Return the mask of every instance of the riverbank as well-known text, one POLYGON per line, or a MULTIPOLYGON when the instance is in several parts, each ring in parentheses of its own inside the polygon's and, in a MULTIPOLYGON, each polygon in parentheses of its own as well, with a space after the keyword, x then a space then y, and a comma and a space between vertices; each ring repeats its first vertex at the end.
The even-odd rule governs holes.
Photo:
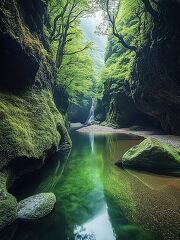
POLYGON ((180 136, 170 135, 165 134, 165 133, 158 130, 132 130, 129 128, 113 129, 115 128, 105 126, 95 125, 85 126, 81 125, 81 126, 79 125, 80 128, 76 131, 83 133, 93 132, 96 134, 108 134, 117 133, 124 134, 128 134, 136 136, 144 137, 145 138, 152 137, 156 139, 157 139, 163 143, 165 143, 180 148, 180 136))

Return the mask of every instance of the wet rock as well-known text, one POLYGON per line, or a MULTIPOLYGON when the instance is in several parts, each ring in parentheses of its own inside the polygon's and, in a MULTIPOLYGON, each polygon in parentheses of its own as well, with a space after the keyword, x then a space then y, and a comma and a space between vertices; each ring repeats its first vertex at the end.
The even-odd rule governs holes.
POLYGON ((56 202, 56 198, 54 194, 52 193, 42 193, 37 195, 29 197, 23 200, 18 203, 18 213, 17 218, 25 220, 36 220, 41 218, 45 216, 50 213, 53 209, 56 202))
POLYGON ((139 169, 160 170, 179 169, 180 167, 180 149, 174 147, 169 145, 160 143, 158 140, 152 138, 148 138, 138 145, 133 147, 129 150, 123 155, 121 165, 126 167, 139 169))

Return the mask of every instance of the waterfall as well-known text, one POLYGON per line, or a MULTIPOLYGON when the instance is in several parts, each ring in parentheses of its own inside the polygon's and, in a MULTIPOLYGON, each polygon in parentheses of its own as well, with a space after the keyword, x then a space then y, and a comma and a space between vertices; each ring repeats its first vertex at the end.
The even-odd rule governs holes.
POLYGON ((94 105, 92 100, 92 106, 91 104, 90 112, 88 118, 86 122, 87 125, 92 124, 94 121, 94 105))

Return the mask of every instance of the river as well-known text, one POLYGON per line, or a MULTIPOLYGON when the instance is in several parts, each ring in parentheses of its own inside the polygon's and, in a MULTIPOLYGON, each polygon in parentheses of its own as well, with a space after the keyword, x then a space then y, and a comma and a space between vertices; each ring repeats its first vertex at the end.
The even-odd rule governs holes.
POLYGON ((27 177, 20 179, 14 187, 13 192, 19 200, 31 195, 42 192, 54 192, 57 198, 57 202, 54 211, 48 216, 36 222, 29 223, 23 222, 17 222, 13 224, 3 232, 1 234, 0 239, 7 240, 96 240, 153 240, 179 239, 180 230, 179 226, 180 214, 180 179, 175 177, 157 175, 148 173, 121 169, 115 165, 115 162, 120 159, 125 151, 142 141, 131 136, 118 134, 105 134, 97 135, 93 132, 86 134, 78 133, 74 127, 70 132, 73 143, 72 149, 70 153, 63 154, 57 154, 51 158, 43 169, 34 173, 27 177))

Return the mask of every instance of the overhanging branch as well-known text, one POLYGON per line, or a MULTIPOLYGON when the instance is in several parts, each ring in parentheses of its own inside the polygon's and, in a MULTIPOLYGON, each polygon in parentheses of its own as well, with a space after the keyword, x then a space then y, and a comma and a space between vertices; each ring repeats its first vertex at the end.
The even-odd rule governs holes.
POLYGON ((118 32, 116 28, 116 24, 114 15, 112 18, 109 10, 109 0, 107 0, 106 9, 109 20, 112 26, 113 35, 117 38, 118 38, 119 42, 127 49, 134 51, 137 51, 137 47, 132 45, 130 45, 125 41, 123 36, 120 34, 118 32))
POLYGON ((90 48, 90 45, 88 43, 85 47, 79 50, 69 53, 64 53, 64 55, 71 55, 82 52, 83 51, 90 48))

